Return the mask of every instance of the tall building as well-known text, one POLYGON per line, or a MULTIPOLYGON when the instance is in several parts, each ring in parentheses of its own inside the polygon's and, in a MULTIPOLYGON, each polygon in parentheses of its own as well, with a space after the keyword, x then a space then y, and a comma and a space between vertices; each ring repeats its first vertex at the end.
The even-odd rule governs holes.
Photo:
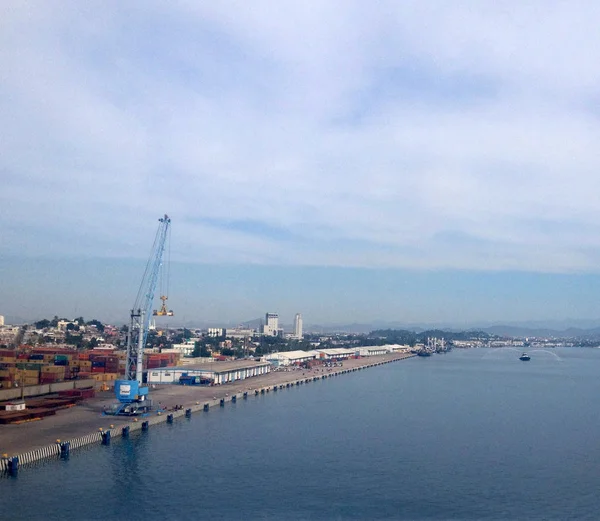
POLYGON ((2 315, 0 315, 0 326, 4 326, 4 316, 2 315))
POLYGON ((266 313, 265 320, 265 324, 263 325, 263 329, 262 334, 272 336, 277 336, 279 327, 278 326, 278 314, 274 313, 266 313))
POLYGON ((296 339, 301 340, 303 337, 303 326, 302 315, 298 312, 295 316, 294 325, 294 329, 293 334, 296 339))

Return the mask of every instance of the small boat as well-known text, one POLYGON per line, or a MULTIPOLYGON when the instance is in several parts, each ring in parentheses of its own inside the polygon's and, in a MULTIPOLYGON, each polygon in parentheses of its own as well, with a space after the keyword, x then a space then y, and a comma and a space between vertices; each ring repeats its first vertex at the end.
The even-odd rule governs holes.
POLYGON ((417 355, 421 357, 427 357, 431 356, 431 355, 430 351, 426 350, 427 349, 422 349, 417 352, 417 355))
POLYGON ((523 353, 519 358, 519 360, 524 361, 528 361, 530 360, 530 356, 526 353, 523 353))

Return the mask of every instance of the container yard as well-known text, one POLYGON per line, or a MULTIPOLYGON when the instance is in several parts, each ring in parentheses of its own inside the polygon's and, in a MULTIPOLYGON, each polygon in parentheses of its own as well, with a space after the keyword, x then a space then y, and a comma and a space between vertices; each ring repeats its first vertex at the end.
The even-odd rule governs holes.
MULTIPOLYGON (((109 386, 125 374, 125 351, 119 351, 103 349, 82 351, 74 350, 43 348, 35 348, 31 346, 22 346, 18 349, 12 350, 0 350, 0 390, 42 385, 72 380, 91 378, 98 382, 107 382, 109 386)), ((180 353, 144 353, 144 370, 148 369, 174 367, 180 362, 180 353)))

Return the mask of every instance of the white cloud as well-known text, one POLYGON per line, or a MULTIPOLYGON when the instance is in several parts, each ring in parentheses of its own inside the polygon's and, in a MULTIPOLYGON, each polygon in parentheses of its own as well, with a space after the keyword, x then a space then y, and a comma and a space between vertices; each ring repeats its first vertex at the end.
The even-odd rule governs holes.
POLYGON ((196 261, 483 269, 525 269, 545 271, 597 270, 600 215, 597 207, 600 125, 594 104, 600 84, 598 23, 600 14, 595 2, 502 2, 494 4, 475 2, 237 2, 109 3, 95 9, 92 4, 12 2, 0 6, 0 214, 6 234, 0 252, 18 254, 145 255, 153 220, 167 210, 174 218, 174 255, 196 261))

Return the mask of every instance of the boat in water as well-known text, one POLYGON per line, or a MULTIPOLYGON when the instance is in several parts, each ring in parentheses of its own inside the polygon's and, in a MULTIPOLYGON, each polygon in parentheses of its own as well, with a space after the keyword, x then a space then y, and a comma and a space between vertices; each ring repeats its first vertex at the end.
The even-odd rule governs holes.
POLYGON ((426 357, 427 357, 431 356, 431 352, 426 349, 422 349, 417 352, 417 356, 426 357))
POLYGON ((524 361, 528 361, 530 360, 530 356, 526 353, 523 353, 519 358, 519 360, 524 361))

